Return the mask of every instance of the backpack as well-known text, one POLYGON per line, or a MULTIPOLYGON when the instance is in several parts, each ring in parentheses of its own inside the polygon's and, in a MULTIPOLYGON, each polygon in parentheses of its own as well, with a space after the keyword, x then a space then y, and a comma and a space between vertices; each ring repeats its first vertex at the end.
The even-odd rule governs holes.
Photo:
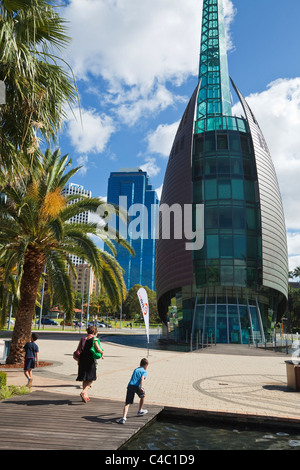
POLYGON ((91 354, 94 359, 100 359, 103 355, 103 349, 101 353, 99 351, 95 349, 95 340, 97 340, 100 348, 102 349, 100 344, 100 340, 98 338, 94 337, 93 343, 91 348, 90 349, 91 354))
POLYGON ((76 360, 78 362, 80 358, 80 356, 83 351, 86 339, 87 338, 81 338, 78 346, 76 350, 74 351, 73 356, 74 360, 76 360))

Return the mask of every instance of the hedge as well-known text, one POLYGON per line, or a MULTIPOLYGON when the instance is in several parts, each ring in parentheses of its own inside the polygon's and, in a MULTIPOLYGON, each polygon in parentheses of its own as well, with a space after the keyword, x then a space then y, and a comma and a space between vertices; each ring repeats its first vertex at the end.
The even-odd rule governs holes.
POLYGON ((3 387, 5 387, 7 383, 7 373, 0 371, 0 390, 3 387))

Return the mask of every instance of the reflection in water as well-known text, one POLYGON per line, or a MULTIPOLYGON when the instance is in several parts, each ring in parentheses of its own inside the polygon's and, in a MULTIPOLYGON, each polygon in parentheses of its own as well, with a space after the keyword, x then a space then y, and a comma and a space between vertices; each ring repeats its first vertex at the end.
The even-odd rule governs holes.
POLYGON ((187 423, 186 421, 179 420, 175 422, 164 419, 156 421, 142 432, 134 439, 127 444, 122 450, 209 450, 300 450, 300 432, 271 428, 262 428, 259 424, 257 428, 239 424, 231 426, 221 423, 220 425, 187 423))

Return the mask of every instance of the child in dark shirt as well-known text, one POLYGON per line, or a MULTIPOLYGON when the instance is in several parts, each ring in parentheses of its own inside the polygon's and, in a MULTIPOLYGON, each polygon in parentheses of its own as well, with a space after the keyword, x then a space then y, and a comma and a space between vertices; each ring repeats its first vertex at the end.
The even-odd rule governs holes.
POLYGON ((26 343, 24 347, 25 351, 24 373, 27 379, 28 379, 27 386, 30 387, 32 386, 32 369, 34 369, 36 365, 37 367, 38 365, 38 357, 39 349, 35 342, 38 338, 38 334, 36 333, 32 333, 31 340, 31 342, 26 343))

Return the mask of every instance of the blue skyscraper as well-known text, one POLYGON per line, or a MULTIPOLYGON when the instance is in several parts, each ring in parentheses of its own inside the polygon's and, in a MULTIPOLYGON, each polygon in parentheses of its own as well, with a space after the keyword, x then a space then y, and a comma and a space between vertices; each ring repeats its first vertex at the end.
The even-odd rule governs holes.
POLYGON ((116 229, 124 236, 124 227, 127 235, 127 240, 131 245, 135 252, 135 256, 131 256, 127 250, 116 243, 117 254, 116 259, 124 270, 124 280, 128 290, 135 284, 146 286, 155 291, 155 279, 156 219, 159 208, 159 201, 156 192, 150 183, 147 173, 138 168, 124 168, 116 172, 111 172, 108 184, 107 202, 121 207, 127 211, 129 216, 127 226, 117 218, 116 225, 116 229))

